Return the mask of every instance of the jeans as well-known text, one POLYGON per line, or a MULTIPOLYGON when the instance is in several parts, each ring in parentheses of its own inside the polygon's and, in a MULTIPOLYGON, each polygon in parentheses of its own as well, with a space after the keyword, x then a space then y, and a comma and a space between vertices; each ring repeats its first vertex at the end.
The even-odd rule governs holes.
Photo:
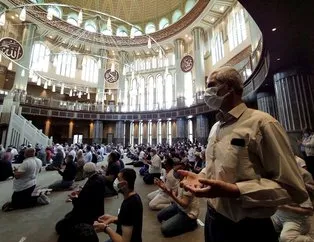
POLYGON ((232 242, 236 241, 247 242, 278 242, 278 238, 277 234, 274 229, 272 222, 270 218, 263 218, 259 219, 255 218, 246 218, 238 222, 235 222, 225 217, 217 212, 212 208, 208 206, 205 222, 204 235, 205 233, 205 242, 232 242))
POLYGON ((143 177, 143 181, 147 184, 150 185, 154 184, 154 179, 156 178, 160 178, 161 174, 159 173, 148 173, 143 177))
POLYGON ((59 191, 68 189, 73 185, 73 181, 68 181, 60 180, 62 181, 57 181, 50 185, 48 188, 53 190, 54 191, 59 191))
POLYGON ((158 213, 157 217, 160 223, 161 222, 162 222, 161 229, 161 231, 165 237, 171 237, 179 235, 188 232, 192 231, 197 228, 197 220, 191 218, 179 208, 177 204, 173 204, 163 209, 158 213))

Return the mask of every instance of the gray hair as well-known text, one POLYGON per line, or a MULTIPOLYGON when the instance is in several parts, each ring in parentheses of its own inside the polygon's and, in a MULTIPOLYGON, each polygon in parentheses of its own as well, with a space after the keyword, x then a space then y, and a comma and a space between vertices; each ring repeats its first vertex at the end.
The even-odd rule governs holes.
POLYGON ((218 68, 218 69, 212 72, 209 78, 211 80, 215 80, 217 83, 222 84, 228 84, 234 89, 235 93, 242 96, 243 90, 243 82, 241 76, 237 70, 232 67, 228 66, 226 66, 224 67, 218 68))

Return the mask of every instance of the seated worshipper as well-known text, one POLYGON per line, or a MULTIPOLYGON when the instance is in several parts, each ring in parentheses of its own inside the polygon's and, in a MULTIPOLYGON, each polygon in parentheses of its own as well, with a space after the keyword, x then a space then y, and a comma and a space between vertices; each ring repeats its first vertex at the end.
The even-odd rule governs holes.
POLYGON ((104 176, 98 173, 96 169, 96 165, 90 161, 89 163, 85 164, 83 169, 85 174, 88 179, 81 191, 78 193, 72 193, 68 196, 72 201, 73 207, 72 211, 65 215, 65 217, 57 223, 55 228, 57 233, 61 236, 65 234, 74 225, 82 223, 86 223, 92 225, 94 221, 104 214, 104 200, 105 186, 106 182, 104 176))
POLYGON ((201 151, 203 152, 195 152, 195 164, 193 168, 193 172, 197 174, 201 172, 200 171, 204 168, 205 162, 205 151, 201 151))
POLYGON ((133 169, 125 168, 120 171, 114 183, 116 191, 123 194, 124 198, 117 217, 110 215, 104 215, 94 222, 94 227, 97 232, 104 232, 108 234, 111 242, 142 242, 142 233, 143 213, 143 209, 142 202, 140 197, 134 190, 134 186, 136 178, 136 173, 133 169), (115 232, 109 225, 114 223, 118 226, 115 232))
POLYGON ((5 204, 2 209, 5 211, 10 211, 14 209, 18 209, 32 207, 37 205, 37 200, 38 196, 31 196, 36 186, 38 173, 41 171, 42 163, 35 155, 35 150, 32 148, 27 148, 24 153, 25 158, 21 165, 16 169, 14 169, 13 192, 12 198, 11 202, 5 204))
POLYGON ((56 168, 59 173, 62 177, 62 179, 61 181, 57 181, 52 184, 47 188, 52 189, 52 191, 58 191, 67 190, 71 188, 73 184, 76 174, 76 165, 73 160, 73 156, 72 155, 68 155, 66 158, 66 165, 64 170, 63 171, 59 168, 56 168))
POLYGON ((120 159, 120 155, 117 152, 113 151, 108 155, 108 166, 106 170, 105 176, 106 182, 105 197, 108 197, 117 195, 117 192, 114 190, 113 183, 117 177, 119 172, 121 169, 120 162, 119 157, 120 159))
POLYGON ((80 150, 77 152, 76 163, 76 174, 75 181, 80 181, 85 179, 84 172, 83 173, 83 168, 85 164, 85 160, 84 159, 82 150, 80 150))
POLYGON ((1 159, 0 160, 0 181, 4 181, 10 177, 13 177, 13 171, 11 162, 7 160, 1 159))
POLYGON ((52 157, 52 163, 46 166, 46 171, 50 171, 57 170, 59 168, 60 170, 64 159, 64 155, 62 146, 59 145, 56 150, 56 154, 52 157))
POLYGON ((17 158, 14 163, 16 163, 21 164, 24 160, 25 159, 24 154, 27 147, 25 146, 23 146, 19 152, 19 153, 17 157, 17 158))
POLYGON ((99 239, 92 225, 87 224, 83 223, 81 223, 72 227, 64 234, 60 236, 59 237, 58 242, 71 242, 69 241, 78 242, 99 242, 99 239))
MULTIPOLYGON (((167 188, 164 183, 160 182, 158 186, 173 199, 175 203, 161 210, 157 215, 158 221, 162 223, 161 227, 161 231, 165 237, 170 237, 179 235, 187 232, 192 231, 197 228, 197 220, 199 213, 199 199, 194 196, 191 192, 187 191, 180 187, 178 187, 177 193, 174 191, 167 188)), ((174 171, 174 177, 181 181, 184 177, 178 174, 176 170, 182 170, 187 169, 189 165, 185 163, 181 162, 180 164, 175 166, 174 171)))
MULTIPOLYGON (((172 200, 169 195, 162 190, 163 189, 159 189, 157 190, 152 192, 147 195, 148 199, 150 200, 149 205, 150 209, 155 210, 160 210, 167 207, 171 204, 172 200)), ((179 183, 179 181, 175 178, 173 174, 174 170, 173 171, 174 164, 174 160, 180 161, 176 158, 171 158, 169 157, 165 160, 164 165, 166 172, 165 183, 165 187, 169 190, 176 191, 178 187, 179 183)), ((159 185, 159 183, 164 182, 156 178, 155 183, 157 185, 159 185)))
MULTIPOLYGON (((309 197, 306 201, 299 205, 295 204, 283 205, 279 206, 277 211, 271 218, 274 225, 276 231, 280 233, 279 241, 282 242, 299 241, 306 242, 310 242, 314 241, 308 234, 310 230, 311 226, 311 217, 313 214, 313 206, 312 202, 309 197)), ((303 168, 299 167, 305 184, 311 174, 303 168)), ((314 183, 312 178, 310 182, 314 183)), ((298 164, 298 160, 296 159, 296 160, 298 164)))
POLYGON ((146 150, 146 152, 144 158, 143 157, 144 164, 139 171, 139 173, 141 176, 145 176, 148 172, 149 167, 148 162, 149 161, 151 160, 151 147, 148 147, 146 150))
POLYGON ((88 145, 86 148, 86 152, 84 156, 85 163, 92 162, 93 155, 92 154, 91 150, 91 146, 88 145))
POLYGON ((45 166, 46 166, 47 163, 46 158, 46 153, 44 149, 41 145, 37 144, 36 144, 35 148, 36 152, 36 157, 42 161, 42 165, 45 166))
POLYGON ((161 174, 161 170, 162 166, 160 157, 157 154, 157 153, 156 149, 151 149, 151 157, 152 157, 150 161, 148 160, 146 161, 149 166, 148 173, 143 177, 143 181, 147 184, 154 184, 154 178, 160 178, 161 174))
POLYGON ((4 153, 2 157, 2 159, 6 162, 10 162, 11 164, 13 160, 13 156, 11 152, 12 148, 10 146, 4 153))

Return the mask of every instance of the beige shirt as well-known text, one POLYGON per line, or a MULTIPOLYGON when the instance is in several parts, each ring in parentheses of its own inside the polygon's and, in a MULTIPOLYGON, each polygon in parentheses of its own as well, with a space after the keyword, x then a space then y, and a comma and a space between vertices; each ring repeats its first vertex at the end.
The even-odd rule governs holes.
POLYGON ((238 221, 246 217, 260 218, 269 217, 275 212, 277 206, 293 201, 299 204, 305 201, 308 197, 287 136, 284 130, 277 120, 265 113, 257 110, 248 109, 246 105, 242 103, 230 111, 227 116, 222 119, 213 126, 208 139, 208 143, 206 151, 206 166, 201 172, 206 178, 220 180, 237 185, 241 194, 239 198, 220 198, 210 199, 210 204, 221 214, 234 221, 238 221))

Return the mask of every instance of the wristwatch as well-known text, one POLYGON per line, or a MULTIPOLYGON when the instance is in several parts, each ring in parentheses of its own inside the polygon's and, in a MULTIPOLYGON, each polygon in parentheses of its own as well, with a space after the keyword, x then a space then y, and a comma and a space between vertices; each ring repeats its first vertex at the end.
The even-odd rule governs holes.
POLYGON ((105 232, 103 233, 107 233, 107 229, 109 226, 110 225, 106 224, 103 231, 105 232))

